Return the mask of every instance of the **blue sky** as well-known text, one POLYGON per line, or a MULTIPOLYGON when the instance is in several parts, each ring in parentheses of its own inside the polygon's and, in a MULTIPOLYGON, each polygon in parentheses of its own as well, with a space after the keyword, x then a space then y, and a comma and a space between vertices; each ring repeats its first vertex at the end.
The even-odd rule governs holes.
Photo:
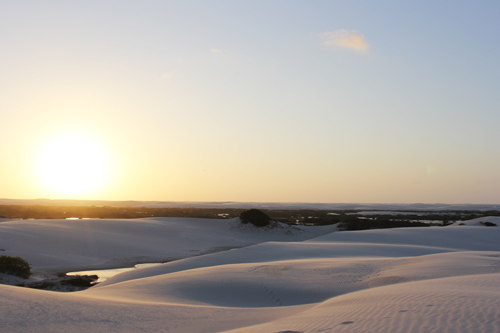
MULTIPOLYGON (((7 142, 0 149, 1 155, 9 157, 2 167, 0 198, 62 198, 219 201, 397 202, 496 203, 500 200, 499 108, 500 66, 500 3, 493 1, 175 1, 88 1, 79 3, 59 1, 15 1, 0 3, 0 90, 0 119, 7 142), (106 176, 88 174, 89 179, 108 179, 83 192, 78 184, 39 172, 47 156, 54 156, 54 140, 81 142, 83 137, 93 143, 80 160, 106 159, 106 176)), ((59 146, 61 160, 52 162, 80 170, 71 177, 84 179, 84 170, 59 146)))

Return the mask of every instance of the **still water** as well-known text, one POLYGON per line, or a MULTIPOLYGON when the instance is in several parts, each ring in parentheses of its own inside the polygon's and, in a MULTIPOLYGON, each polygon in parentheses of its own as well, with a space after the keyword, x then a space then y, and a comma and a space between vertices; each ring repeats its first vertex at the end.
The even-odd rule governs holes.
POLYGON ((80 271, 74 272, 68 272, 67 274, 68 276, 83 275, 97 275, 98 279, 96 282, 100 283, 118 274, 140 268, 150 267, 162 264, 160 263, 144 263, 142 264, 137 264, 133 267, 123 268, 112 269, 98 270, 80 271))

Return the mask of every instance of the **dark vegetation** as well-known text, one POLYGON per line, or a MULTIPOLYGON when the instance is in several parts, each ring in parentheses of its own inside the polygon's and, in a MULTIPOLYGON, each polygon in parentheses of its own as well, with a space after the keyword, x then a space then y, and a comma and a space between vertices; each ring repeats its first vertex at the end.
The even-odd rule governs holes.
POLYGON ((31 267, 27 261, 19 257, 14 257, 3 255, 0 258, 0 273, 8 274, 20 277, 26 279, 31 276, 31 267))
POLYGON ((69 285, 77 287, 87 288, 93 285, 94 281, 98 279, 98 275, 82 275, 80 276, 76 276, 70 277, 61 281, 61 284, 65 285, 69 285))
MULTIPOLYGON (((98 280, 98 275, 86 275, 68 276, 64 273, 59 273, 56 278, 51 278, 33 282, 28 280, 17 285, 18 286, 38 289, 51 290, 60 290, 62 287, 74 291, 86 289, 94 285, 96 280, 98 280)), ((2 255, 0 258, 0 273, 16 276, 27 280, 32 274, 30 265, 27 261, 19 257, 14 257, 2 255)))
POLYGON ((348 216, 345 220, 339 223, 339 230, 356 230, 379 229, 392 228, 415 227, 428 227, 432 224, 422 222, 405 220, 383 219, 361 219, 355 216, 348 216))
POLYGON ((201 208, 162 208, 140 207, 91 206, 56 206, 34 205, 0 205, 0 215, 6 218, 41 219, 89 218, 113 219, 118 218, 126 218, 167 217, 183 217, 206 218, 232 218, 237 217, 246 209, 223 209, 201 208))
POLYGON ((490 222, 481 222, 479 223, 485 226, 497 226, 497 224, 490 222))
POLYGON ((239 217, 240 217, 241 222, 244 224, 250 223, 258 227, 264 227, 269 225, 271 221, 271 218, 265 213, 260 210, 256 209, 251 209, 241 213, 239 217))
MULTIPOLYGON (((300 209, 295 210, 264 209, 259 210, 273 220, 292 225, 331 225, 339 223, 346 230, 357 230, 377 228, 412 227, 434 225, 447 225, 457 221, 489 216, 500 216, 500 211, 452 211, 408 212, 400 211, 398 215, 388 214, 361 215, 355 210, 322 210, 300 209)), ((99 218, 104 219, 127 218, 166 217, 184 217, 224 219, 238 217, 248 209, 220 208, 162 208, 140 207, 92 206, 57 206, 35 205, 0 205, 0 216, 16 219, 32 219, 99 218)))
POLYGON ((57 276, 63 279, 50 279, 28 283, 24 283, 18 284, 18 286, 32 288, 36 289, 51 290, 59 290, 63 287, 69 286, 71 291, 76 291, 86 289, 94 285, 96 280, 98 279, 98 275, 89 275, 67 276, 63 273, 62 276, 57 276))

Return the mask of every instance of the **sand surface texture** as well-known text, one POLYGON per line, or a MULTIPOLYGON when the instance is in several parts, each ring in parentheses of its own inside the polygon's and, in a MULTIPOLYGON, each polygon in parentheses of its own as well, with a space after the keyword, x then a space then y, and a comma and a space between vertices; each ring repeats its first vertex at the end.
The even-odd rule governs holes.
POLYGON ((219 220, 162 218, 133 220, 35 221, 5 221, 0 224, 0 242, 1 254, 23 257, 31 263, 35 271, 48 271, 62 269, 110 267, 136 261, 181 259, 157 266, 125 272, 85 291, 63 293, 0 285, 0 332, 81 332, 88 329, 97 332, 394 332, 500 332, 500 228, 484 226, 474 221, 458 226, 337 232, 334 226, 289 228, 283 227, 262 231, 250 226, 240 226, 237 220, 219 220), (201 255, 227 248, 235 249, 201 255))

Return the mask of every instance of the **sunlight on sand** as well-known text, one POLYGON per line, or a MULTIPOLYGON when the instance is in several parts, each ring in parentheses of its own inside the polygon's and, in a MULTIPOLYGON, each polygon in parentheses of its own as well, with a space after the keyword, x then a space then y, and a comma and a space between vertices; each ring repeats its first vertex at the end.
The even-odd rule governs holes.
MULTIPOLYGON (((127 220, 57 220, 5 221, 0 224, 0 241, 5 254, 27 258, 37 272, 67 271, 74 267, 112 268, 134 262, 185 258, 150 267, 128 270, 84 291, 64 293, 0 285, 0 331, 19 332, 80 332, 85 330, 127 332, 305 332, 496 332, 500 331, 500 293, 497 288, 500 281, 500 228, 481 225, 479 219, 445 227, 409 228, 335 232, 335 226, 320 227, 292 226, 265 230, 239 223, 238 219, 218 220, 186 218, 152 218, 127 220), (202 255, 225 247, 241 247, 226 251, 202 255)), ((482 217, 481 221, 499 222, 500 217, 482 217)))

